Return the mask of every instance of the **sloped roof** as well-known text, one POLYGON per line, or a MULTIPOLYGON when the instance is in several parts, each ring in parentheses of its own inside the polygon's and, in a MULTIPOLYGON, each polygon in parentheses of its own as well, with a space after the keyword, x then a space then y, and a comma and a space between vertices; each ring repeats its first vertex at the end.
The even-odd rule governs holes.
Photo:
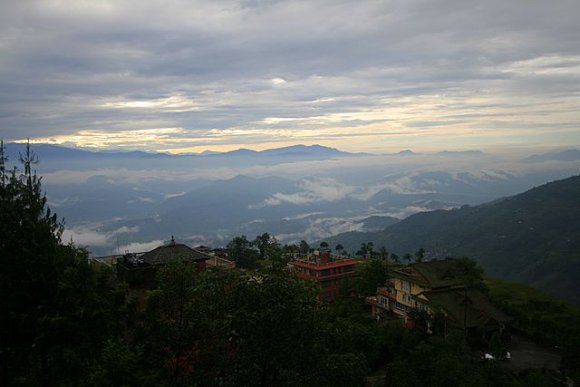
POLYGON ((464 318, 464 312, 466 315, 466 320, 467 328, 476 327, 483 327, 489 323, 497 322, 502 323, 510 321, 512 319, 495 307, 485 296, 481 291, 475 289, 471 289, 466 292, 460 289, 455 290, 439 291, 432 291, 422 293, 429 299, 431 307, 440 308, 444 310, 447 315, 449 322, 456 327, 463 328, 464 318))
POLYGON ((437 288, 454 286, 462 284, 461 280, 453 276, 451 271, 453 260, 440 260, 434 261, 413 263, 394 272, 398 277, 407 279, 413 282, 421 284, 431 288, 437 288))
POLYGON ((153 266, 166 264, 171 261, 179 259, 193 261, 203 261, 207 260, 211 257, 207 254, 191 248, 183 244, 171 243, 170 244, 158 247, 153 250, 146 253, 141 256, 145 263, 153 266))

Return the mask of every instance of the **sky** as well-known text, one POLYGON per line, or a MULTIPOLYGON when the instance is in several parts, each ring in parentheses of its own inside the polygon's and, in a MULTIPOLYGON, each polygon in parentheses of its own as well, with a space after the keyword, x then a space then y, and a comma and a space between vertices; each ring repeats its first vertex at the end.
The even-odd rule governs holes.
POLYGON ((76 0, 1 0, 0 5, 0 137, 6 141, 24 140, 90 148, 137 149, 176 153, 247 148, 258 150, 297 144, 319 144, 349 151, 384 152, 412 149, 416 151, 476 149, 503 149, 580 146, 580 1, 576 0, 392 0, 319 0, 291 1, 267 0, 76 0))

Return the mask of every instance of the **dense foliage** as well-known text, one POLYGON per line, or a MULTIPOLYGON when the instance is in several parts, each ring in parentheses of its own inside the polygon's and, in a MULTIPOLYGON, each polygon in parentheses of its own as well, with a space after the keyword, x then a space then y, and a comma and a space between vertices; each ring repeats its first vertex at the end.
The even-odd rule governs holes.
POLYGON ((116 295, 104 287, 105 279, 92 270, 87 260, 86 252, 72 245, 65 246, 60 243, 62 223, 46 206, 46 198, 41 190, 41 180, 32 170, 35 158, 28 148, 26 153, 21 156, 22 172, 15 168, 8 170, 2 146, 0 146, 0 295, 0 385, 23 385, 76 384, 85 372, 85 359, 96 356, 100 349, 100 344, 116 328, 118 307, 116 295))

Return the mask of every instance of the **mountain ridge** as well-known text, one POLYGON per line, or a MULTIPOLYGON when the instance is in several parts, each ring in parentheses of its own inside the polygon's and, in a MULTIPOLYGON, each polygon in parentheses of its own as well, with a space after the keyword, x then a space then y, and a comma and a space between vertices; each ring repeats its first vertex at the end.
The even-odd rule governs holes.
POLYGON ((422 246, 430 257, 453 255, 467 255, 477 260, 490 276, 526 283, 580 305, 580 285, 576 282, 580 274, 580 180, 579 175, 537 186, 523 193, 477 206, 463 206, 457 209, 418 213, 380 231, 371 233, 345 233, 326 239, 331 245, 340 243, 351 250, 358 247, 361 243, 371 241, 377 249, 382 246, 399 255, 416 252, 422 246))
MULTIPOLYGON (((83 157, 92 158, 116 158, 120 157, 131 158, 154 157, 209 157, 213 158, 217 157, 240 156, 311 156, 315 155, 324 156, 338 156, 365 155, 365 153, 353 153, 342 151, 338 149, 315 144, 316 145, 308 145, 298 144, 284 147, 267 149, 260 151, 253 150, 245 148, 241 148, 225 152, 218 152, 207 150, 201 153, 177 154, 171 154, 163 152, 149 152, 137 150, 100 150, 70 147, 59 145, 40 143, 32 143, 31 148, 39 157, 48 158, 79 158, 83 157)), ((7 155, 12 159, 17 160, 19 154, 25 151, 26 143, 5 143, 6 151, 7 155)))

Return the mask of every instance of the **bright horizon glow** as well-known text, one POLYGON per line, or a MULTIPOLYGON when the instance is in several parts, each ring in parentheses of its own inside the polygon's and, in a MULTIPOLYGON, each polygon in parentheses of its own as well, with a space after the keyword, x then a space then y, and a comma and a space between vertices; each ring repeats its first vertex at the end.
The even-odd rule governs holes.
POLYGON ((352 152, 390 153, 405 149, 425 152, 442 150, 580 147, 580 43, 580 25, 574 16, 580 14, 580 2, 563 0, 557 5, 540 2, 491 0, 481 3, 459 3, 446 0, 390 2, 363 0, 356 2, 295 2, 230 0, 185 2, 178 0, 151 0, 136 9, 131 2, 80 2, 71 7, 69 3, 32 0, 25 8, 19 0, 4 0, 0 7, 0 137, 7 141, 25 140, 94 149, 132 149, 177 153, 232 150, 242 148, 260 150, 297 144, 319 144, 352 152))

